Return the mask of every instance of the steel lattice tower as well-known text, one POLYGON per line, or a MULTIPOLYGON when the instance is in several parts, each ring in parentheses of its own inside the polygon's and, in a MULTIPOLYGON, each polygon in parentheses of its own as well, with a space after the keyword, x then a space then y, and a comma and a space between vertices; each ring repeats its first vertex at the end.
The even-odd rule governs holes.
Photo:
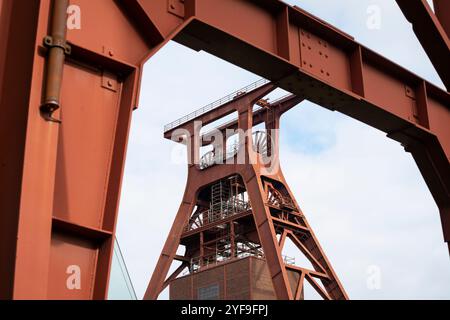
MULTIPOLYGON (((171 294, 171 298, 193 299, 210 298, 230 299, 237 298, 255 298, 252 290, 246 287, 247 279, 237 278, 229 271, 210 271, 215 267, 228 265, 246 258, 258 259, 261 272, 265 270, 271 283, 263 284, 268 292, 272 290, 273 296, 279 299, 302 299, 305 279, 325 299, 348 299, 346 294, 318 241, 288 186, 279 165, 278 132, 281 115, 302 101, 300 97, 289 95, 270 103, 262 98, 276 88, 273 84, 261 80, 224 98, 214 105, 208 106, 166 127, 165 137, 186 144, 191 157, 188 169, 188 179, 183 200, 152 277, 145 298, 156 299, 161 291, 169 285, 175 285, 179 292, 171 294), (298 265, 281 253, 288 238, 312 264, 314 271, 298 265), (220 125, 214 130, 200 135, 200 128, 234 112, 239 113, 237 118, 220 125), (229 142, 230 129, 236 130, 239 140, 238 145, 229 142), (193 293, 194 287, 201 291, 199 282, 205 284, 220 283, 206 288, 211 291, 193 293), (213 144, 213 150, 199 157, 199 147, 213 144), (182 263, 175 272, 166 278, 174 259, 182 263), (176 255, 180 245, 185 247, 185 255, 176 255), (253 127, 262 123, 266 130, 254 131, 253 127), (177 278, 186 268, 188 273, 186 277, 177 278)), ((244 272, 246 264, 225 267, 244 272)), ((253 278, 249 271, 246 277, 253 278)))

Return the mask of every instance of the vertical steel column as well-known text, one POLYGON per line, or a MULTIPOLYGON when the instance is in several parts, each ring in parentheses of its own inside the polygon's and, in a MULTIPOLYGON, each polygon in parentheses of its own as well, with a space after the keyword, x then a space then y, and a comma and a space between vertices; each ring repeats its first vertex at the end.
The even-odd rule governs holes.
MULTIPOLYGON (((0 4, 0 127, 0 299, 14 299, 15 287, 15 278, 17 261, 22 258, 17 256, 19 219, 21 215, 23 204, 22 199, 24 191, 23 186, 27 178, 24 172, 26 141, 27 134, 34 134, 28 129, 29 125, 28 119, 33 75, 33 67, 35 63, 35 48, 40 9, 39 1, 32 0, 28 1, 2 0, 0 4)), ((30 292, 40 291, 39 286, 45 286, 45 281, 40 277, 45 276, 45 271, 37 264, 28 284, 30 292)), ((42 188, 35 191, 39 200, 34 203, 34 215, 38 217, 41 213, 39 206, 42 204, 42 188)), ((39 169, 45 173, 46 166, 39 169)), ((41 226, 36 224, 33 230, 41 226)), ((38 108, 39 100, 34 107, 38 108)), ((19 239, 23 241, 26 236, 19 239)), ((46 259, 45 253, 42 259, 46 259)))
POLYGON ((433 0, 435 14, 436 16, 439 20, 449 39, 450 39, 450 1, 446 0, 433 0))
POLYGON ((234 221, 231 221, 230 224, 230 234, 231 242, 230 240, 231 246, 231 256, 233 259, 236 255, 236 252, 235 235, 234 221))
POLYGON ((143 9, 120 1, 95 1, 83 0, 71 1, 77 22, 66 32, 68 0, 1 0, 0 6, 0 299, 106 299, 107 293, 113 242, 117 218, 119 197, 132 109, 137 107, 139 83, 144 61, 152 56, 167 39, 163 39, 154 32, 147 32, 150 22, 143 17, 130 19, 129 15, 143 9), (81 289, 67 287, 70 267, 79 267, 81 289), (55 119, 64 118, 62 125, 49 120, 54 111, 55 119), (123 32, 110 37, 112 28, 120 28, 123 32), (72 51, 69 59, 63 56, 69 50, 66 37, 72 51))
POLYGON ((164 285, 168 272, 173 261, 180 242, 180 238, 184 227, 192 211, 194 204, 194 198, 185 196, 177 214, 163 249, 161 253, 147 289, 144 296, 144 299, 149 300, 156 300, 158 297, 164 285))
MULTIPOLYGON (((245 183, 252 209, 254 219, 261 244, 262 245, 277 298, 281 300, 292 300, 293 296, 287 273, 277 239, 275 230, 270 216, 270 212, 264 202, 263 196, 264 190, 262 187, 259 174, 256 174, 252 165, 253 172, 249 172, 251 176, 244 176, 245 183)), ((245 133, 253 127, 253 117, 252 106, 251 104, 246 112, 239 111, 239 128, 245 133)), ((245 136, 245 163, 249 165, 250 154, 254 155, 252 137, 245 136)))
POLYGON ((270 217, 270 213, 264 202, 263 196, 264 191, 259 180, 259 175, 255 175, 252 179, 246 182, 247 191, 249 196, 256 225, 260 241, 262 245, 276 295, 278 300, 292 300, 293 296, 286 269, 284 263, 274 227, 270 217))
POLYGON ((199 263, 200 268, 203 264, 204 252, 204 232, 200 232, 200 241, 199 246, 200 246, 199 263))

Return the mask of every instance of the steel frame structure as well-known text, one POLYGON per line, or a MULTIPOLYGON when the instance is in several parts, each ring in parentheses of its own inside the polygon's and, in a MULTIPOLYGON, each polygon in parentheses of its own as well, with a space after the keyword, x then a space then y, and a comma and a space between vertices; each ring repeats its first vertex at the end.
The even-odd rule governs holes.
POLYGON ((303 287, 305 278, 324 299, 349 299, 286 182, 279 163, 279 138, 278 131, 282 114, 301 102, 304 98, 291 95, 271 105, 260 100, 277 87, 270 83, 240 95, 226 103, 176 126, 165 132, 165 138, 186 143, 190 157, 187 182, 183 199, 145 294, 144 299, 157 299, 161 291, 187 267, 183 262, 192 260, 195 254, 200 254, 200 259, 204 258, 204 233, 226 222, 230 226, 226 236, 232 239, 231 251, 234 251, 235 223, 244 229, 257 244, 261 245, 272 281, 275 294, 278 299, 299 300, 303 295, 303 287), (249 215, 254 218, 241 221, 241 215, 231 216, 193 230, 186 231, 189 221, 197 215, 193 208, 201 207, 205 200, 200 198, 201 191, 213 184, 232 176, 239 176, 248 195, 251 206, 244 217, 249 215), (213 145, 215 154, 226 155, 228 132, 231 127, 239 132, 239 148, 230 161, 203 167, 198 162, 201 145, 213 145), (313 270, 285 263, 282 252, 287 237, 292 241, 311 263, 313 270), (237 119, 219 127, 214 138, 203 137, 198 141, 200 128, 236 111, 237 119), (265 154, 258 150, 259 139, 252 138, 247 132, 251 132, 254 126, 261 123, 265 124, 266 131, 272 133, 264 136, 265 154), (299 272, 299 280, 296 287, 291 287, 287 270, 299 272), (166 277, 174 259, 181 261, 181 265, 166 281, 166 277), (176 256, 180 243, 186 247, 184 256, 176 256), (183 240, 198 233, 200 242, 183 240), (258 101, 265 106, 254 113, 253 108, 258 101), (324 289, 317 283, 316 279, 321 279, 324 289))
MULTIPOLYGON (((439 208, 445 242, 450 242, 450 129, 449 94, 358 43, 350 36, 299 8, 290 6, 278 0, 159 0, 70 0, 82 13, 81 28, 66 30, 61 22, 66 4, 65 0, 0 0, 0 298, 30 299, 64 298, 104 299, 106 295, 126 148, 132 110, 138 106, 139 87, 143 64, 171 39, 196 50, 204 50, 270 80, 276 85, 329 109, 339 111, 387 133, 388 137, 402 143, 415 160, 439 208), (73 263, 81 266, 87 276, 83 277, 82 291, 67 291, 65 266, 73 263)), ((398 1, 448 89, 448 62, 450 9, 447 0, 435 0, 435 16, 424 0, 398 1)))

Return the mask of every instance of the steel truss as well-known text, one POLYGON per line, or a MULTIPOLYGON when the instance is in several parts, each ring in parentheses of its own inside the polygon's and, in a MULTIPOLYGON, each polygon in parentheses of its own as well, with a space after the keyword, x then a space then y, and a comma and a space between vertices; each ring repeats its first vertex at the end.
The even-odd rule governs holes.
MULTIPOLYGON (((301 9, 276 0, 240 1, 206 0, 134 0, 74 1, 81 11, 81 26, 65 30, 67 0, 0 0, 0 236, 0 298, 13 299, 31 298, 106 299, 123 170, 132 111, 137 108, 143 64, 171 39, 196 50, 204 50, 261 76, 282 88, 331 110, 336 110, 385 132, 389 138, 399 141, 414 158, 440 210, 444 240, 450 243, 450 129, 449 94, 360 44, 347 34, 301 9), (65 287, 66 269, 69 264, 79 264, 89 276, 83 277, 82 290, 70 291, 65 287)), ((448 0, 435 0, 435 15, 424 0, 397 0, 448 89, 449 29, 450 9, 448 0)), ((191 212, 194 195, 188 192, 179 212, 191 212)), ((254 124, 266 118, 263 102, 262 109, 254 115, 254 124)), ((78 19, 76 11, 71 11, 71 19, 78 19)), ((175 224, 183 226, 183 214, 175 224)), ((272 234, 261 231, 263 238, 272 234)))

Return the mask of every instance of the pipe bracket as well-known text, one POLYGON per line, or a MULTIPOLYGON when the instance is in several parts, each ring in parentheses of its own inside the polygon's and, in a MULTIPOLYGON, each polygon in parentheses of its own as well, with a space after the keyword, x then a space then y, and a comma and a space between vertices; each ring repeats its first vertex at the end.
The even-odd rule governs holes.
POLYGON ((65 55, 70 55, 72 51, 72 50, 71 46, 67 43, 67 41, 55 38, 49 35, 48 35, 44 37, 43 42, 44 46, 48 48, 60 48, 64 50, 65 55))

